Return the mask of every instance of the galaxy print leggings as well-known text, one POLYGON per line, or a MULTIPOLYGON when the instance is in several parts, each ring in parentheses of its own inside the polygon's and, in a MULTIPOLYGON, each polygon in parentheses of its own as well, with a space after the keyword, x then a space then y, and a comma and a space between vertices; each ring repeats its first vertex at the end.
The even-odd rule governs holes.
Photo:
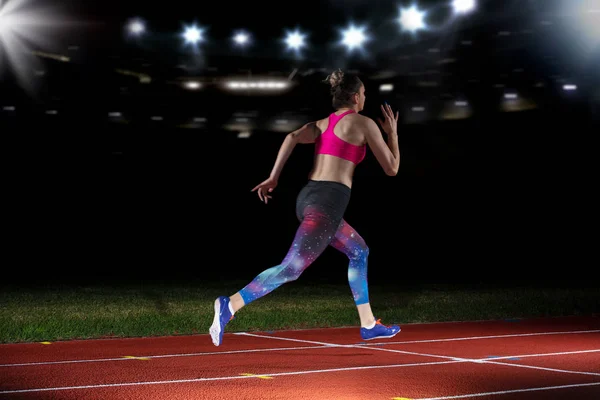
POLYGON ((298 194, 296 204, 296 215, 300 222, 292 244, 282 263, 278 265, 265 270, 257 276, 239 292, 246 305, 255 300, 266 295, 283 284, 297 279, 309 265, 315 261, 329 245, 344 253, 349 258, 348 279, 351 291, 356 305, 364 304, 369 302, 367 275, 367 262, 369 250, 362 237, 348 224, 342 219, 350 198, 350 188, 338 182, 310 180, 298 194))

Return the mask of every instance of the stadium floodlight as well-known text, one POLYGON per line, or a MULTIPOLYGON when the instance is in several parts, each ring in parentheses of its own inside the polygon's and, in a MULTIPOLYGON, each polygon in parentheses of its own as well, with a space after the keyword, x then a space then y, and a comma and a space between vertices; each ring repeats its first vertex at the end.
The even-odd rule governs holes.
POLYGON ((470 12, 474 10, 475 8, 475 0, 453 0, 452 6, 456 14, 462 14, 470 12))
POLYGON ((135 36, 139 36, 145 33, 146 29, 146 24, 141 19, 137 18, 130 20, 127 25, 127 30, 130 34, 135 36))
POLYGON ((400 15, 398 21, 403 31, 417 32, 417 30, 426 28, 426 23, 425 25, 424 18, 426 13, 418 9, 417 6, 414 5, 409 8, 400 8, 400 15))
POLYGON ((239 31, 234 34, 233 39, 234 43, 239 46, 247 46, 250 42, 250 35, 248 32, 244 31, 239 31))
POLYGON ((294 51, 298 51, 302 48, 306 46, 306 42, 305 41, 306 35, 302 33, 298 30, 291 32, 287 32, 286 39, 285 37, 285 42, 288 48, 294 51))
POLYGON ((200 28, 194 24, 185 28, 182 34, 183 39, 184 38, 185 42, 190 44, 195 45, 201 42, 205 39, 203 35, 204 33, 204 29, 200 28))
POLYGON ((235 79, 227 81, 225 85, 227 89, 236 91, 243 90, 252 90, 258 92, 274 92, 283 90, 289 88, 289 82, 282 80, 245 80, 235 79))
POLYGON ((350 51, 357 49, 361 49, 363 45, 368 39, 367 35, 365 33, 366 27, 362 26, 358 26, 350 25, 349 28, 342 31, 342 39, 341 43, 350 51))
POLYGON ((202 84, 200 82, 191 80, 193 81, 187 81, 183 83, 183 87, 186 89, 191 90, 197 90, 201 88, 202 88, 202 84))

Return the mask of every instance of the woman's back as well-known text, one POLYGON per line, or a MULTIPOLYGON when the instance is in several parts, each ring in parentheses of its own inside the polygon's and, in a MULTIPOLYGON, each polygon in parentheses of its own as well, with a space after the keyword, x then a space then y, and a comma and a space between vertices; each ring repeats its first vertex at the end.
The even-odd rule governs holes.
POLYGON ((321 133, 315 138, 315 156, 313 168, 309 176, 312 180, 323 180, 339 182, 351 188, 355 168, 364 158, 366 151, 366 139, 362 126, 366 117, 360 115, 350 110, 338 110, 327 118, 317 121, 316 126, 321 133))

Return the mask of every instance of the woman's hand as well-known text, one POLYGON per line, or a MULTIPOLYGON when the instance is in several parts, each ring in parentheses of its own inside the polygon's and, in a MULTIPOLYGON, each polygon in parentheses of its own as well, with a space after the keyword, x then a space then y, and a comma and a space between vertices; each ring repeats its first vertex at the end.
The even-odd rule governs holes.
POLYGON ((397 125, 399 114, 398 110, 394 116, 394 114, 390 106, 386 102, 385 105, 381 105, 381 108, 384 118, 383 122, 379 117, 377 119, 382 128, 388 135, 397 134, 397 125))
POLYGON ((270 177, 252 189, 252 192, 257 191, 259 197, 261 201, 263 201, 267 205, 268 201, 272 196, 268 194, 272 192, 279 182, 275 179, 270 177))

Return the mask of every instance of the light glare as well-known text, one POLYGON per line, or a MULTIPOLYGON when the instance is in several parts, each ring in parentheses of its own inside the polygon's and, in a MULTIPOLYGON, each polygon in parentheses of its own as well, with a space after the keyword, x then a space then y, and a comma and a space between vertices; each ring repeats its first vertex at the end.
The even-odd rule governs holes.
POLYGON ((412 6, 409 8, 404 8, 400 10, 399 22, 401 26, 402 30, 405 30, 413 32, 425 28, 424 17, 426 12, 420 11, 416 6, 412 6))
POLYGON ((240 33, 235 34, 234 39, 235 43, 241 45, 247 44, 249 40, 249 36, 247 33, 243 32, 238 32, 240 33))
POLYGON ((360 48, 367 38, 364 32, 366 28, 364 27, 359 27, 351 26, 343 32, 343 37, 342 44, 346 46, 349 50, 353 50, 355 48, 360 48))
POLYGON ((193 26, 187 27, 185 29, 183 35, 184 38, 187 43, 195 44, 204 40, 203 35, 203 30, 194 25, 193 26))
POLYGON ((475 7, 475 0, 454 0, 452 4, 455 12, 458 13, 466 13, 472 11, 475 7))
POLYGON ((294 32, 289 32, 285 40, 287 45, 289 49, 295 50, 299 50, 301 48, 305 46, 305 39, 306 35, 301 34, 298 30, 294 32))
POLYGON ((48 50, 54 47, 52 33, 57 32, 57 28, 65 27, 67 23, 53 10, 46 7, 34 7, 33 1, 23 0, 13 0, 9 2, 0 0, 0 68, 6 62, 7 67, 13 71, 22 87, 32 91, 34 82, 31 78, 31 71, 36 69, 35 64, 39 61, 34 51, 48 50))
POLYGON ((129 22, 128 27, 129 32, 135 35, 140 35, 144 33, 145 31, 145 26, 144 22, 138 19, 136 19, 129 22))

